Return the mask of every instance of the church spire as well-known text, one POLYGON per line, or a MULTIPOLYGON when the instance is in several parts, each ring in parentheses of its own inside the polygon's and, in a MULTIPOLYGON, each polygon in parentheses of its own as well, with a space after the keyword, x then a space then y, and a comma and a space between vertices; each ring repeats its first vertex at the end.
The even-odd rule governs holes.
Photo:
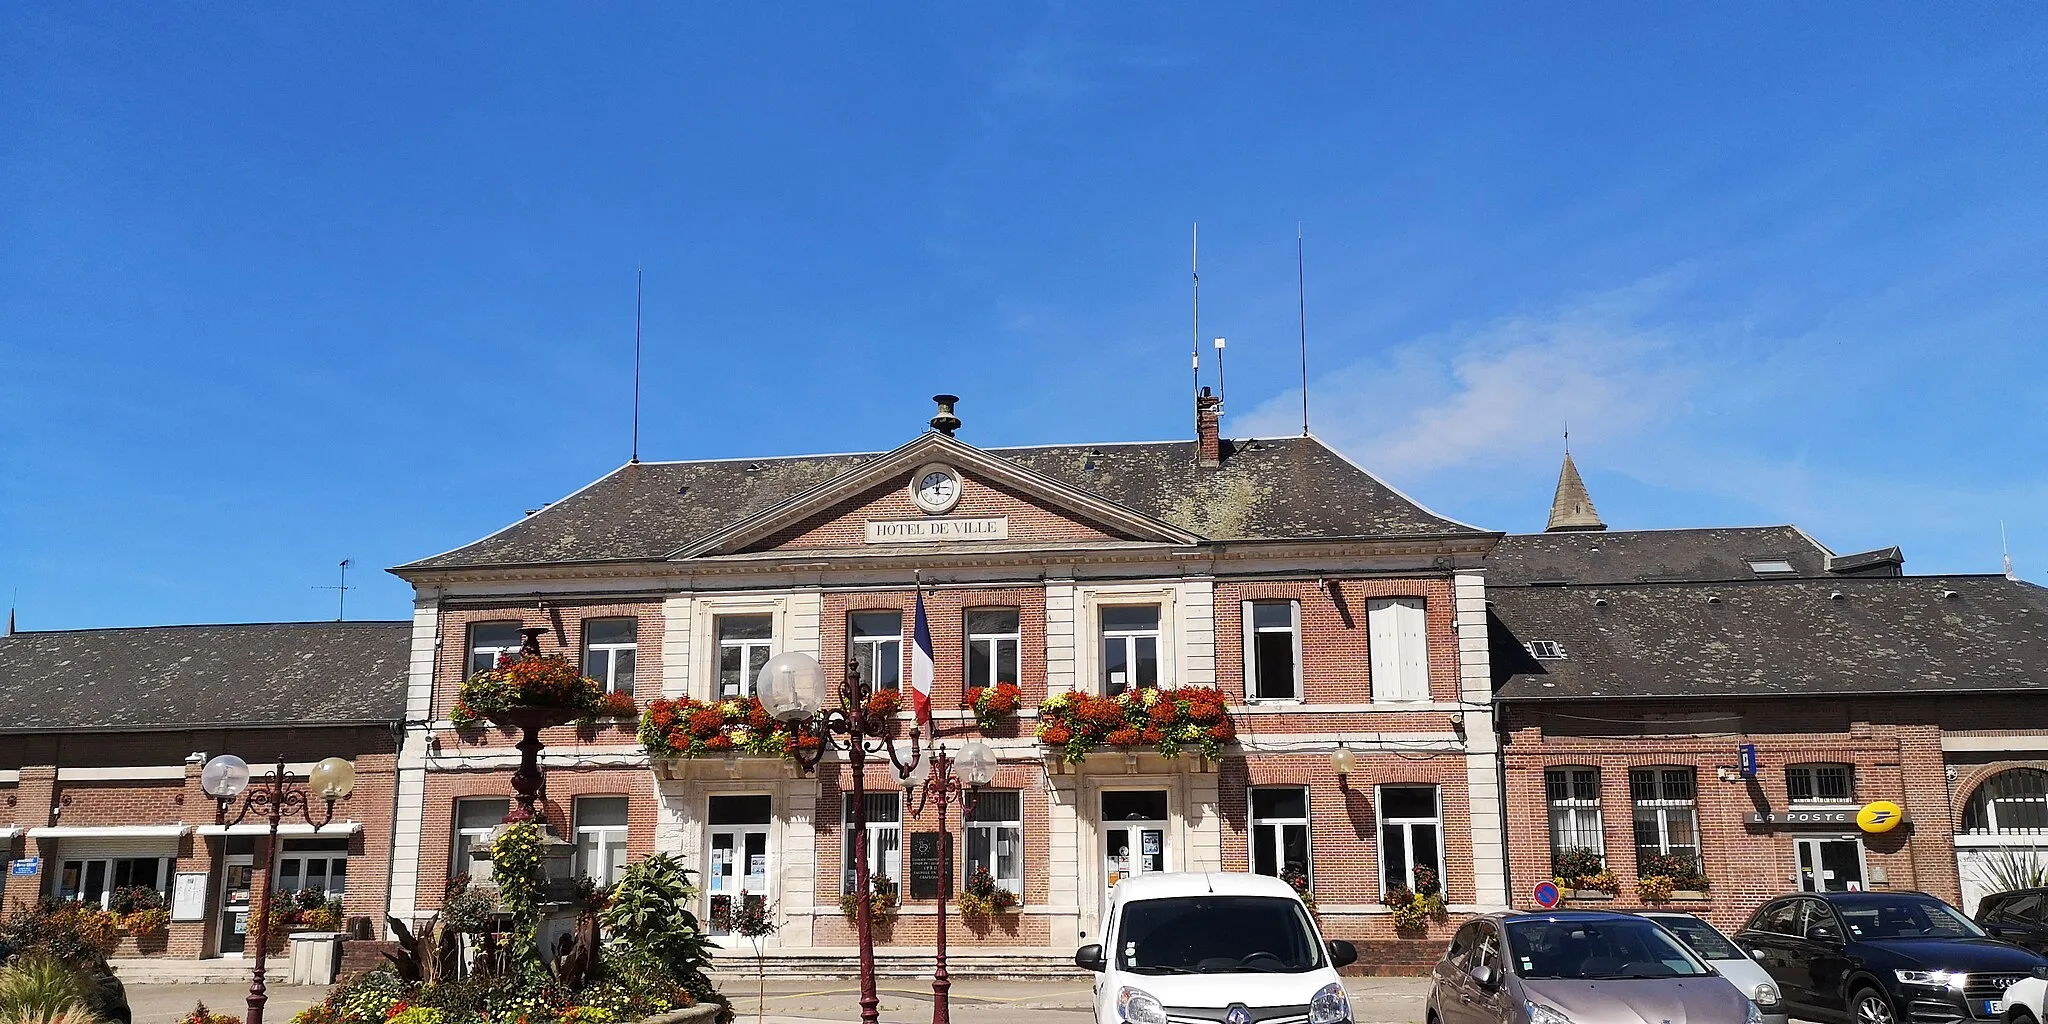
POLYGON ((1564 458, 1547 526, 1545 532, 1588 531, 1604 531, 1606 526, 1599 517, 1570 454, 1567 448, 1564 458))

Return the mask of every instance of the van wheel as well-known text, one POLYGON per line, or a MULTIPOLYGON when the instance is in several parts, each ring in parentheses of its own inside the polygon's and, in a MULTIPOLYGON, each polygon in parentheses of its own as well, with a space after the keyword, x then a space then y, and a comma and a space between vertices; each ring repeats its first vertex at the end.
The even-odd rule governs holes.
POLYGON ((2036 1019, 2030 1011, 2024 1008, 2017 1008, 2009 1012, 2006 1018, 2007 1024, 2037 1024, 2036 1019))
POLYGON ((1889 999, 1877 988, 1866 987, 1858 990, 1849 1002, 1854 1024, 1896 1024, 1896 1016, 1889 999))

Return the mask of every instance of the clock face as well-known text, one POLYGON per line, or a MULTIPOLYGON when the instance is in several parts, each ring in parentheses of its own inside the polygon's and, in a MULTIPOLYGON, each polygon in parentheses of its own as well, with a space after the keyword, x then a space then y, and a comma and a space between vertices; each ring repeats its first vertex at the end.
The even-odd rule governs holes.
POLYGON ((942 466, 927 466, 912 477, 911 496, 920 509, 928 513, 937 514, 949 511, 957 502, 962 491, 959 477, 950 468, 942 466))

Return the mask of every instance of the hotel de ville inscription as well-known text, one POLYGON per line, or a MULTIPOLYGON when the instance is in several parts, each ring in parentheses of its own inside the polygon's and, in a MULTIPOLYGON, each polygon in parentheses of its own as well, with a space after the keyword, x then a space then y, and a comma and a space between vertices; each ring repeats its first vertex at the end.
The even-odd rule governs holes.
POLYGON ((956 517, 913 520, 883 520, 867 522, 865 539, 868 544, 985 541, 999 541, 1008 539, 1008 516, 990 517, 956 517))

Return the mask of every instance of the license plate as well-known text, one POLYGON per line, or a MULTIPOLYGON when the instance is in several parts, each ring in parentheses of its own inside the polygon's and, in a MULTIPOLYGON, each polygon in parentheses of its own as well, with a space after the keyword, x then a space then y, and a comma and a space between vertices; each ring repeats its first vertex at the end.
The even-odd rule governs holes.
POLYGON ((1982 1002, 1983 1017, 1995 1017, 2002 1014, 2005 1008, 2005 1002, 2001 1000, 1986 1000, 1982 1002))

